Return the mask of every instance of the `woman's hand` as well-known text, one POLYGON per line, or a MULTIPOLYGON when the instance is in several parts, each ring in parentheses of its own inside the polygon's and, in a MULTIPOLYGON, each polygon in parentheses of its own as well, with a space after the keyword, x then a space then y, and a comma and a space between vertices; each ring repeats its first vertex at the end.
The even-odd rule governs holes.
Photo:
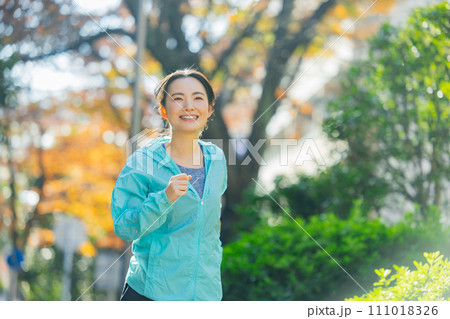
POLYGON ((170 180, 168 185, 165 190, 167 196, 171 202, 174 202, 178 197, 183 196, 185 195, 188 188, 188 186, 189 180, 193 177, 190 175, 188 175, 184 173, 181 174, 172 176, 170 180))

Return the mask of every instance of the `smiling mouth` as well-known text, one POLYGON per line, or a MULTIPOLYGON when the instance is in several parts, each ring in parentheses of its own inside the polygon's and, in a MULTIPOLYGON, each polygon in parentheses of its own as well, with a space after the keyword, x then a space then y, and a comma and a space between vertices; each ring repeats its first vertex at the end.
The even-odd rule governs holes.
POLYGON ((198 116, 180 116, 181 119, 184 120, 194 121, 198 119, 198 116))

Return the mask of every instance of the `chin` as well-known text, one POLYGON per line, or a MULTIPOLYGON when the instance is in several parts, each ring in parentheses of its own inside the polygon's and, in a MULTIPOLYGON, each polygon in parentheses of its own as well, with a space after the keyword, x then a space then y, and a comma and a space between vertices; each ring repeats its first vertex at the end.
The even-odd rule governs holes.
POLYGON ((201 129, 194 129, 196 128, 191 129, 187 128, 179 128, 174 130, 181 133, 191 134, 195 134, 199 135, 203 130, 203 128, 201 129))

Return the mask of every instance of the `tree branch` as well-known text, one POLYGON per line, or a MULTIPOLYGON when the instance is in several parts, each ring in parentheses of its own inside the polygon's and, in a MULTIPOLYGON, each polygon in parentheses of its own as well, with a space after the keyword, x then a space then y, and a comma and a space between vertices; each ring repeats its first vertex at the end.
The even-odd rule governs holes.
POLYGON ((21 60, 25 62, 28 61, 34 61, 43 59, 52 56, 65 52, 73 50, 77 50, 83 43, 92 43, 104 37, 111 35, 126 35, 135 40, 135 34, 131 33, 120 28, 115 29, 107 29, 94 35, 86 37, 81 37, 81 38, 62 49, 55 50, 49 53, 36 56, 21 56, 21 60))
MULTIPOLYGON (((10 140, 9 135, 9 124, 7 124, 5 128, 5 133, 7 152, 7 156, 8 166, 10 177, 9 188, 10 186, 11 195, 9 199, 10 208, 11 212, 11 224, 10 222, 11 238, 13 247, 18 247, 19 243, 18 242, 19 237, 17 228, 18 220, 16 209, 16 183, 15 170, 12 157, 12 149, 10 140)), ((9 115, 6 116, 9 117, 9 115)))
MULTIPOLYGON (((40 170, 40 175, 36 182, 36 187, 38 191, 39 199, 40 203, 44 197, 43 188, 46 180, 45 177, 45 167, 43 158, 42 139, 42 128, 40 123, 36 121, 38 123, 39 137, 39 145, 37 149, 38 163, 40 170)), ((25 245, 25 241, 29 235, 34 222, 35 222, 40 215, 39 212, 39 202, 33 210, 30 218, 26 221, 23 233, 24 242, 23 245, 25 245)))
POLYGON ((313 39, 315 35, 315 29, 318 24, 329 10, 336 4, 336 0, 328 0, 322 2, 312 15, 303 23, 301 28, 298 33, 295 34, 287 40, 285 44, 285 48, 290 51, 294 51, 299 45, 307 46, 313 39))
POLYGON ((274 100, 275 90, 279 85, 285 69, 287 62, 292 55, 294 51, 299 45, 304 45, 304 52, 314 37, 315 28, 330 8, 335 5, 336 0, 330 0, 322 2, 316 10, 303 24, 299 32, 291 36, 288 35, 287 29, 293 7, 293 1, 284 0, 283 7, 279 15, 277 21, 279 27, 275 33, 275 42, 270 52, 266 68, 267 74, 271 74, 271 78, 265 78, 263 86, 263 93, 254 116, 255 120, 252 132, 250 136, 250 142, 255 142, 257 138, 264 135, 263 133, 266 127, 277 108, 279 104, 279 100, 274 100))
POLYGON ((167 21, 170 27, 170 32, 173 37, 177 42, 177 46, 176 50, 181 52, 185 51, 189 52, 188 45, 188 41, 187 43, 183 30, 182 32, 182 27, 183 15, 180 11, 182 3, 187 4, 185 0, 166 0, 161 2, 165 5, 161 9, 161 16, 167 17, 167 21))
POLYGON ((238 36, 234 37, 232 42, 228 48, 224 50, 218 60, 216 68, 210 73, 210 78, 214 77, 216 73, 224 67, 228 59, 234 52, 243 39, 248 37, 252 35, 255 29, 256 24, 260 21, 263 12, 265 8, 265 5, 263 8, 256 12, 252 20, 241 32, 238 36))
MULTIPOLYGON (((187 46, 181 50, 171 50, 167 48, 166 43, 170 37, 175 37, 172 30, 169 29, 172 22, 167 19, 163 21, 159 20, 159 26, 154 27, 151 23, 146 23, 147 29, 146 33, 147 35, 146 47, 153 57, 160 62, 165 73, 167 74, 184 67, 191 66, 200 67, 199 59, 199 55, 188 50, 187 46)), ((126 4, 130 12, 135 18, 137 22, 137 0, 126 0, 126 4)), ((159 1, 161 12, 166 12, 169 10, 174 10, 173 6, 170 6, 173 2, 166 3, 165 1, 159 1), (165 6, 169 6, 169 9, 165 10, 165 6)), ((183 15, 179 15, 178 20, 182 21, 183 15)), ((181 34, 183 34, 181 28, 181 24, 179 24, 181 34)), ((177 6, 177 11, 179 11, 179 6, 177 6)))

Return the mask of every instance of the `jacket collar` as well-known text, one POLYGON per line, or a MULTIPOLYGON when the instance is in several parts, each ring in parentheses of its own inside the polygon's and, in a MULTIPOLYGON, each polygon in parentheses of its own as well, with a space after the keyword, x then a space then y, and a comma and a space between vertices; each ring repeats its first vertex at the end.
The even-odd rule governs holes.
MULTIPOLYGON (((171 136, 162 136, 153 139, 143 147, 146 153, 150 153, 154 161, 158 162, 159 167, 165 166, 172 167, 172 160, 164 149, 162 144, 166 142, 171 140, 171 136)), ((205 167, 208 167, 210 161, 216 159, 214 158, 218 155, 214 145, 210 142, 206 142, 199 139, 198 141, 202 149, 204 155, 205 161, 205 167)))

